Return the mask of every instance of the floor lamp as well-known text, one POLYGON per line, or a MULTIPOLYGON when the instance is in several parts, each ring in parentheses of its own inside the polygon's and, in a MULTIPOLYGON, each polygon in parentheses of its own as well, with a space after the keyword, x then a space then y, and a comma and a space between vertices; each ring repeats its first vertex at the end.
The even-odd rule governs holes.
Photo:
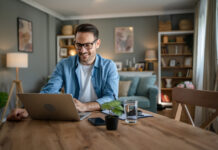
MULTIPOLYGON (((28 54, 24 53, 7 53, 6 57, 7 61, 6 64, 8 68, 16 68, 16 80, 13 80, 12 85, 10 89, 8 99, 4 109, 3 113, 1 117, 1 124, 3 121, 3 119, 7 110, 9 104, 11 99, 11 97, 13 93, 14 88, 16 87, 16 93, 17 94, 17 93, 23 93, 22 83, 19 79, 19 68, 27 68, 28 66, 28 54)), ((16 108, 19 107, 19 100, 17 96, 18 95, 16 95, 16 108)))

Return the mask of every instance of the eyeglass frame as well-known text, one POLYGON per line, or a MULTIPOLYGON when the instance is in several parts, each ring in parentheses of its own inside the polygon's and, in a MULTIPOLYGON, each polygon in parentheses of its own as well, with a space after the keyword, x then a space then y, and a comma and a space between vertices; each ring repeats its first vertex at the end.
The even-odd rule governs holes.
POLYGON ((98 39, 99 38, 95 39, 93 42, 87 43, 82 43, 84 44, 79 43, 76 43, 74 40, 74 45, 76 49, 77 50, 81 50, 82 48, 83 47, 88 50, 92 49, 95 42, 96 43, 98 39), (87 46, 87 44, 91 44, 91 48, 87 48, 86 44, 87 46), (77 47, 77 44, 79 44, 80 46, 79 45, 80 48, 77 47))

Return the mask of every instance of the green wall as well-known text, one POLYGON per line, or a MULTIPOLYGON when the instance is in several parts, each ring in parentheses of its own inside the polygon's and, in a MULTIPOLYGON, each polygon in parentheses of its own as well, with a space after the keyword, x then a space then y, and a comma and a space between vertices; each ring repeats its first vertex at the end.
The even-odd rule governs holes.
MULTIPOLYGON (((22 80, 24 92, 39 92, 40 89, 48 75, 50 74, 55 66, 56 44, 56 34, 60 28, 61 21, 55 18, 50 16, 43 12, 38 10, 17 0, 0 0, 0 91, 9 92, 10 87, 12 82, 15 78, 15 69, 10 68, 6 68, 6 53, 11 52, 18 52, 17 31, 17 17, 25 18, 32 21, 33 27, 33 52, 29 53, 29 67, 24 69, 20 69, 20 80, 22 80)), ((14 106, 15 94, 14 92, 12 99, 12 103, 10 104, 10 108, 14 106)))

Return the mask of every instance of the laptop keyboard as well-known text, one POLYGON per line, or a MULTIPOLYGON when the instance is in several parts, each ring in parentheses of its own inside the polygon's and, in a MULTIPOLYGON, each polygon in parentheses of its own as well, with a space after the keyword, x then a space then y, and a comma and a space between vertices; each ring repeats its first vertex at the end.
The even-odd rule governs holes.
POLYGON ((91 114, 90 112, 80 112, 79 115, 80 119, 84 119, 85 118, 91 114))

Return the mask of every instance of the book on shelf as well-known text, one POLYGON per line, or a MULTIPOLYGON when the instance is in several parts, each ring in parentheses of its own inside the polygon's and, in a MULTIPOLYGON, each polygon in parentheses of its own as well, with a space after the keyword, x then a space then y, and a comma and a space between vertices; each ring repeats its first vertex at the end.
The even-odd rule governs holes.
POLYGON ((161 93, 161 101, 164 102, 170 102, 170 100, 168 96, 168 95, 161 93))
POLYGON ((161 51, 162 54, 167 54, 168 53, 166 47, 163 47, 161 51))
POLYGON ((166 63, 163 57, 162 59, 161 57, 161 61, 162 67, 166 67, 166 63))
POLYGON ((192 69, 188 69, 186 75, 187 78, 192 77, 192 73, 193 73, 192 69))

